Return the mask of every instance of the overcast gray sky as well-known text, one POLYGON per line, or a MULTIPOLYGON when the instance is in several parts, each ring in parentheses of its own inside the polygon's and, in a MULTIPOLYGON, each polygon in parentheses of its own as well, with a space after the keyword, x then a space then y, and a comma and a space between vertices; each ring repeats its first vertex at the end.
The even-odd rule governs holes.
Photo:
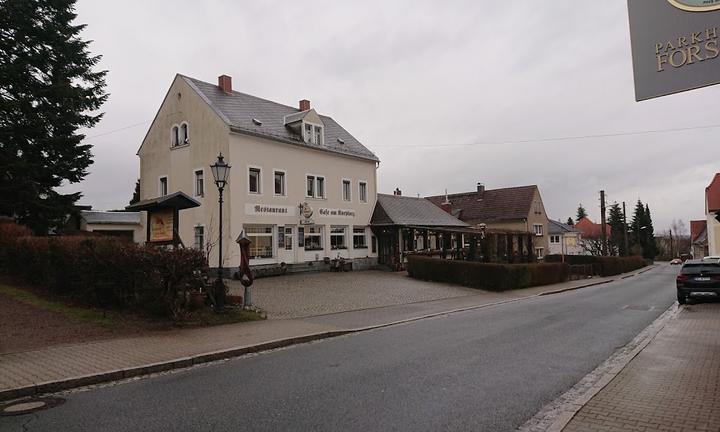
POLYGON ((176 72, 214 83, 220 74, 231 75, 234 89, 293 106, 306 97, 320 113, 331 116, 380 157, 379 191, 389 193, 397 186, 407 195, 470 191, 481 181, 489 188, 538 184, 550 218, 566 220, 582 202, 593 219, 599 219, 599 190, 606 190, 609 201, 627 201, 631 209, 638 197, 651 206, 656 232, 666 229, 674 218, 695 219, 704 217, 704 189, 720 166, 717 147, 719 85, 637 104, 634 97, 626 0, 481 1, 251 1, 78 1, 78 22, 88 25, 83 37, 93 40, 91 51, 104 56, 100 67, 109 70, 105 120, 87 134, 96 158, 85 181, 66 189, 84 191, 82 202, 98 209, 123 208, 129 200, 140 169, 136 151, 176 72), (695 127, 700 129, 599 138, 534 141, 543 139, 695 127))

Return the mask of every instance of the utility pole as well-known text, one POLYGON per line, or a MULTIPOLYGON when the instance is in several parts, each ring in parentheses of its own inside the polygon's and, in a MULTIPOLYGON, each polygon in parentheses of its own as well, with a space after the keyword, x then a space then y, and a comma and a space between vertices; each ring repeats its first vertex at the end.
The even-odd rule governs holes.
POLYGON ((605 191, 601 189, 600 193, 601 209, 601 229, 602 251, 602 256, 608 256, 607 239, 606 211, 605 196, 605 191))
POLYGON ((628 234, 628 230, 626 214, 626 204, 627 203, 623 202, 623 219, 624 233, 624 237, 625 255, 628 256, 630 255, 629 247, 628 234))
POLYGON ((670 243, 670 258, 673 259, 674 257, 673 238, 672 229, 673 228, 669 229, 670 243))

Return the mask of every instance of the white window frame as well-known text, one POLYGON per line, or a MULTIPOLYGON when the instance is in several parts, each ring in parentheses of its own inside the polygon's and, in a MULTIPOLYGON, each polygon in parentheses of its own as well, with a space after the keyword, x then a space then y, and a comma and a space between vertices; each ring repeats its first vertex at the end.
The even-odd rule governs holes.
POLYGON ((367 230, 366 227, 359 227, 353 226, 352 239, 353 239, 352 243, 354 251, 355 250, 359 249, 362 250, 367 250, 368 248, 367 230), (364 246, 358 247, 355 246, 355 238, 362 236, 364 240, 364 246), (362 230, 362 234, 354 232, 357 230, 362 230))
POLYGON ((544 259, 544 248, 542 247, 536 247, 535 250, 535 254, 537 259, 544 259))
MULTIPOLYGON (((270 237, 271 252, 271 256, 267 257, 253 256, 251 252, 250 260, 251 259, 263 260, 268 259, 273 259, 277 257, 277 244, 276 246, 277 239, 276 235, 277 231, 277 225, 261 224, 246 224, 242 226, 248 237, 270 237), (258 233, 250 232, 249 228, 260 228, 265 229, 270 228, 270 233, 266 232, 258 233)), ((252 249, 252 243, 251 246, 252 249)))
POLYGON ((348 239, 348 226, 340 225, 331 225, 330 228, 329 238, 330 242, 330 246, 331 250, 349 250, 348 239), (343 241, 343 247, 334 247, 332 243, 333 243, 333 237, 342 237, 343 241), (337 233, 333 233, 333 230, 339 230, 339 228, 343 230, 342 234, 337 233))
POLYGON ((183 121, 179 126, 179 135, 178 146, 187 145, 189 145, 189 140, 190 136, 189 131, 189 124, 187 121, 183 121), (185 137, 183 137, 183 125, 185 128, 185 137))
POLYGON ((324 244, 325 230, 323 225, 305 225, 304 228, 303 238, 304 236, 303 245, 303 249, 306 251, 320 251, 324 250, 325 246, 324 244), (319 248, 310 249, 307 247, 308 243, 307 238, 312 236, 316 236, 320 238, 319 244, 319 248), (318 229, 319 233, 309 233, 313 229, 318 229))
POLYGON ((553 244, 560 244, 561 242, 561 235, 553 234, 552 234, 548 237, 550 237, 550 243, 553 244), (553 241, 554 238, 557 238, 557 241, 553 241))
POLYGON ((544 235, 544 225, 542 224, 533 224, 533 231, 535 236, 540 237, 544 235))
MULTIPOLYGON (((287 173, 285 170, 273 168, 273 192, 274 196, 283 197, 287 196, 287 173), (281 193, 277 193, 275 189, 275 176, 278 172, 283 174, 282 179, 282 189, 281 193)), ((306 181, 307 183, 307 178, 306 181)))
POLYGON ((342 201, 348 202, 352 202, 352 181, 351 179, 343 178, 341 181, 341 195, 342 201), (345 190, 346 192, 345 186, 347 183, 347 192, 348 196, 346 198, 345 194, 345 190))
POLYGON ((310 144, 322 145, 324 141, 324 125, 305 121, 303 121, 302 126, 303 141, 310 144), (318 141, 315 133, 317 128, 321 129, 320 130, 320 138, 318 141), (310 126, 310 132, 307 131, 308 126, 310 126))
POLYGON ((327 187, 326 176, 309 173, 305 173, 305 182, 304 186, 306 199, 307 198, 322 199, 326 199, 327 187), (313 177, 313 195, 308 195, 307 186, 308 177, 313 177), (321 195, 317 192, 319 191, 318 184, 319 184, 318 179, 322 179, 323 187, 323 194, 321 195))
POLYGON ((193 185, 194 197, 203 198, 205 193, 206 185, 206 180, 205 171, 204 167, 202 167, 193 169, 192 177, 193 185), (198 187, 197 176, 198 172, 202 172, 202 191, 198 191, 198 187))
POLYGON ((160 197, 168 195, 169 191, 169 179, 167 175, 163 175, 158 177, 158 196, 160 197), (165 181, 165 191, 163 191, 163 178, 165 181))
POLYGON ((261 167, 252 165, 248 165, 246 173, 247 173, 247 181, 248 189, 247 187, 248 194, 253 195, 262 195, 263 188, 262 185, 262 171, 263 171, 261 167), (257 170, 258 172, 257 191, 252 191, 250 183, 250 174, 251 170, 257 170))
POLYGON ((367 203, 368 201, 367 197, 368 195, 368 185, 367 181, 361 179, 358 183, 358 201, 363 203, 367 203), (363 200, 363 198, 362 189, 362 185, 366 186, 365 187, 365 195, 363 200))
POLYGON ((179 147, 180 145, 180 128, 178 124, 173 124, 170 129, 170 134, 171 148, 179 147), (176 136, 175 130, 177 130, 177 134, 176 136))
POLYGON ((193 246, 197 249, 197 236, 196 229, 198 228, 202 228, 203 232, 203 243, 199 249, 198 250, 204 252, 206 251, 207 239, 207 234, 205 229, 205 225, 201 224, 196 224, 193 228, 193 246))

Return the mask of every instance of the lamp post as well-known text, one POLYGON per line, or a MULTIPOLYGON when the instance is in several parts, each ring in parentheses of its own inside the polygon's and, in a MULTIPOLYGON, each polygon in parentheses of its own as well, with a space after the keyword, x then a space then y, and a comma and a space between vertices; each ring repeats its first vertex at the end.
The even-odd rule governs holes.
POLYGON ((215 308, 216 312, 222 311, 225 303, 225 288, 223 280, 223 268, 222 251, 223 229, 222 211, 223 199, 223 191, 226 185, 231 166, 227 164, 224 160, 222 153, 220 153, 216 162, 210 166, 215 182, 219 192, 219 220, 218 263, 218 274, 215 286, 214 296, 215 298, 215 308))

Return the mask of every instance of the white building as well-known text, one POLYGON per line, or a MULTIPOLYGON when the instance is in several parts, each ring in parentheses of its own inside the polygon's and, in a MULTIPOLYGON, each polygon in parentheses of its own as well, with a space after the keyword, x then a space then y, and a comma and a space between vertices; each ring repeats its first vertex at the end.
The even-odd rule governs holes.
POLYGON ((230 76, 220 75, 217 85, 177 74, 139 150, 141 194, 142 200, 181 191, 197 200, 201 206, 180 212, 178 232, 183 244, 208 250, 211 264, 217 263, 218 209, 218 194, 210 168, 220 153, 231 167, 228 185, 224 191, 223 224, 223 254, 225 267, 239 266, 239 247, 234 241, 243 229, 251 239, 251 265, 269 265, 302 263, 340 256, 366 264, 376 259, 376 243, 368 226, 375 205, 377 157, 330 117, 320 115, 307 100, 301 100, 298 107, 291 107, 234 91, 230 76))
POLYGON ((569 225, 553 220, 549 220, 548 228, 549 234, 549 248, 550 254, 565 255, 583 255, 586 253, 582 247, 582 236, 581 231, 569 225))

